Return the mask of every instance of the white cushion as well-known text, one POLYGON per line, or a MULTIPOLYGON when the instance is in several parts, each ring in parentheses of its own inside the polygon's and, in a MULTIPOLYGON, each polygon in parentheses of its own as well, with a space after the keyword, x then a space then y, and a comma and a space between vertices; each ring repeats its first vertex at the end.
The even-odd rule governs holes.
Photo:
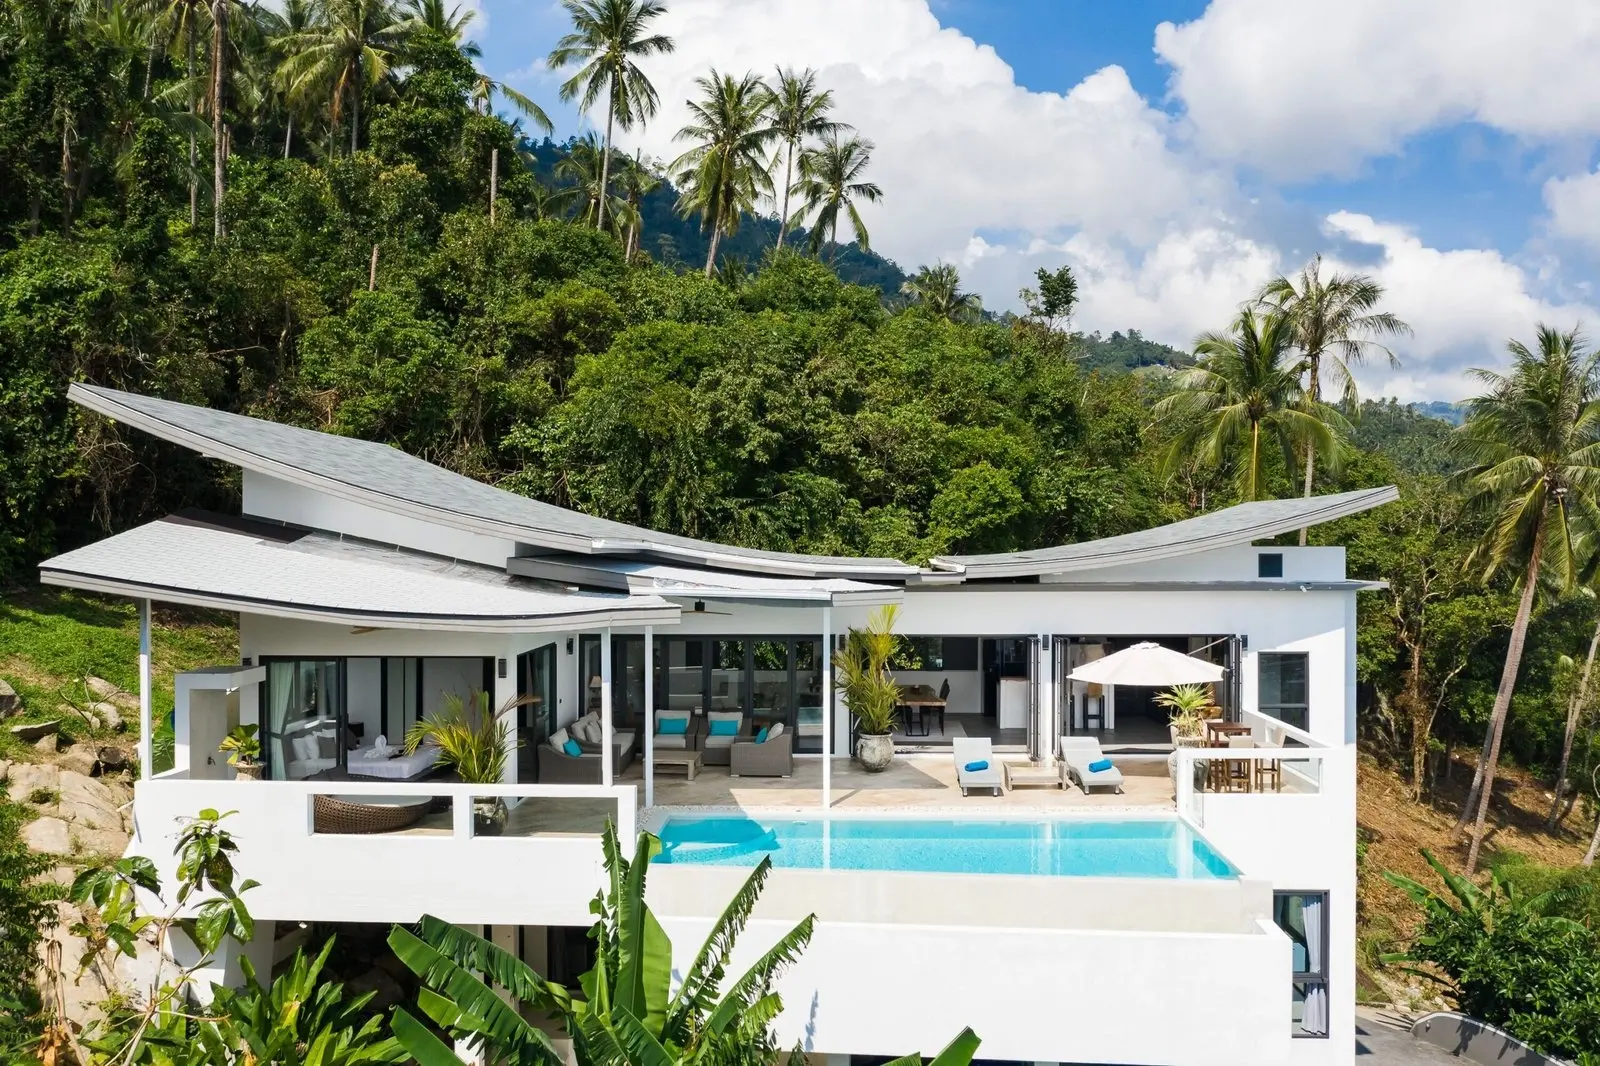
POLYGON ((654 740, 654 748, 659 749, 687 750, 689 737, 683 734, 671 735, 665 735, 657 734, 654 740))
POLYGON ((289 741, 296 760, 303 761, 317 759, 319 755, 319 741, 315 735, 306 734, 294 737, 289 741))
POLYGON ((736 741, 740 739, 738 736, 719 736, 707 735, 704 739, 704 746, 707 748, 723 748, 730 747, 736 741))
POLYGON ((767 739, 771 740, 781 736, 786 728, 783 722, 778 722, 769 727, 767 739))
POLYGON ((602 728, 599 722, 592 718, 586 716, 577 720, 571 728, 572 734, 581 742, 595 744, 600 742, 602 728))
POLYGON ((635 743, 636 734, 630 730, 613 733, 618 756, 625 756, 632 751, 635 743))
POLYGON ((570 737, 568 730, 565 728, 561 728, 552 733, 548 740, 548 744, 554 751, 565 754, 563 750, 565 744, 570 737))

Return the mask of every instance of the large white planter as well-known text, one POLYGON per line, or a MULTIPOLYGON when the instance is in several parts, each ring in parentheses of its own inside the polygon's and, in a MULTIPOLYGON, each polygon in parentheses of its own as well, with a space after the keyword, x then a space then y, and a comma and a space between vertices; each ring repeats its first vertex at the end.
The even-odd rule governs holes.
POLYGON ((889 735, 869 735, 863 734, 858 736, 856 747, 856 759, 866 771, 873 772, 880 772, 886 769, 892 761, 894 753, 893 738, 889 735))

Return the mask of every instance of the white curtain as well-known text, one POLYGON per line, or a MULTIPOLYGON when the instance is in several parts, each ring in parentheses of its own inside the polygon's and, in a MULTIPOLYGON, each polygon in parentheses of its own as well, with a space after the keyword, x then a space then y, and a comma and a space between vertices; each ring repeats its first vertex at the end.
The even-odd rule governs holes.
MULTIPOLYGON (((1325 977, 1326 961, 1324 957, 1325 901, 1323 896, 1309 895, 1302 898, 1302 917, 1306 942, 1306 972, 1325 977)), ((1327 991, 1325 981, 1307 986, 1300 1030, 1309 1035, 1325 1036, 1328 1029, 1328 1014, 1327 991)))
POLYGON ((288 714, 294 691, 295 664, 291 662, 274 662, 269 664, 268 690, 270 697, 267 728, 270 739, 273 777, 280 779, 286 777, 289 758, 281 740, 282 732, 288 722, 288 714))

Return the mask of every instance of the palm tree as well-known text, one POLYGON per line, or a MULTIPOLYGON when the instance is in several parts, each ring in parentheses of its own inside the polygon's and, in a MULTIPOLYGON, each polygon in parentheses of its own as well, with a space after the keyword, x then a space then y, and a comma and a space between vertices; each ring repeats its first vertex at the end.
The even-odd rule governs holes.
POLYGON ((624 159, 618 175, 618 187, 622 192, 629 216, 625 239, 625 258, 630 261, 638 254, 640 239, 642 235, 642 205, 645 197, 660 187, 663 179, 649 166, 643 164, 641 155, 637 150, 634 159, 624 159))
MULTIPOLYGON (((555 178, 567 183, 552 196, 553 206, 563 210, 576 207, 572 215, 586 225, 600 215, 602 194, 602 175, 606 168, 602 161, 603 151, 594 133, 572 141, 565 155, 554 165, 555 178)), ((624 201, 609 192, 603 194, 608 201, 614 225, 618 209, 624 206, 624 201)))
POLYGON ((952 264, 940 263, 931 267, 923 265, 917 273, 902 284, 901 291, 913 304, 924 307, 935 314, 953 321, 962 321, 976 318, 982 311, 981 298, 976 294, 961 292, 960 287, 960 275, 952 264))
POLYGON ((714 69, 694 82, 703 94, 698 101, 689 100, 690 122, 678 132, 675 139, 697 141, 672 164, 682 190, 677 209, 686 217, 697 212, 701 215, 703 229, 711 234, 704 272, 709 279, 713 271, 720 237, 737 231, 742 214, 753 210, 760 197, 772 189, 765 165, 766 148, 776 134, 768 119, 769 92, 759 78, 749 73, 737 80, 714 69))
POLYGON ((463 55, 474 61, 476 74, 468 94, 474 110, 485 116, 492 111, 494 94, 499 93, 520 112, 546 133, 553 133, 553 124, 546 112, 529 97, 512 87, 491 77, 475 66, 482 57, 482 49, 476 42, 466 39, 465 34, 478 12, 454 4, 447 6, 448 0, 405 0, 404 12, 408 14, 413 28, 430 31, 454 43, 463 55))
POLYGON ((809 68, 797 73, 794 68, 780 68, 776 72, 777 82, 770 87, 768 107, 776 134, 784 146, 784 179, 779 219, 781 228, 775 245, 781 250, 789 226, 790 198, 794 180, 795 157, 804 139, 830 137, 852 129, 849 125, 827 118, 833 104, 832 90, 817 90, 815 71, 809 68))
POLYGON ((189 128, 188 133, 188 151, 190 226, 198 225, 197 143, 198 101, 196 91, 196 58, 199 21, 207 13, 209 0, 153 0, 152 7, 157 14, 171 46, 175 50, 181 47, 186 71, 185 86, 188 97, 189 128))
POLYGON ((853 136, 842 142, 832 135, 818 147, 806 150, 802 156, 800 169, 801 179, 796 187, 802 201, 795 218, 814 213, 809 242, 811 254, 819 254, 824 232, 830 241, 830 262, 837 256, 839 219, 842 212, 848 217, 857 243, 864 252, 870 250, 870 237, 856 206, 857 201, 877 202, 882 196, 880 186, 862 179, 874 147, 872 141, 853 136))
POLYGON ((288 159, 291 155, 297 110, 301 111, 305 103, 305 94, 291 93, 282 72, 289 57, 294 54, 294 43, 310 30, 316 19, 315 0, 284 0, 281 11, 276 11, 263 5, 256 8, 256 15, 277 59, 274 80, 279 83, 286 119, 283 158, 288 159))
POLYGON ((1475 818, 1467 862, 1468 873, 1476 868, 1506 720, 1517 677, 1535 597, 1541 580, 1569 587, 1575 573, 1575 544, 1582 535, 1597 530, 1596 494, 1600 491, 1600 357, 1587 349, 1576 329, 1565 334, 1540 324, 1536 351, 1514 340, 1508 345, 1513 364, 1507 373, 1475 369, 1472 375, 1486 386, 1486 393, 1468 402, 1466 420, 1453 437, 1453 446, 1465 465, 1456 478, 1468 489, 1468 503, 1492 513, 1489 531, 1476 553, 1490 575, 1513 563, 1523 567, 1520 598, 1472 792, 1457 821, 1458 830, 1470 816, 1475 818))
POLYGON ((229 145, 225 121, 225 95, 229 41, 229 26, 230 8, 238 0, 209 0, 212 26, 211 73, 209 100, 212 123, 213 157, 213 194, 214 240, 220 240, 224 234, 223 217, 226 165, 229 145))
POLYGON ((1174 418, 1178 427, 1164 459, 1164 467, 1171 472, 1193 457, 1214 469, 1233 463, 1239 498, 1247 502, 1261 498, 1264 472, 1263 437, 1273 438, 1281 449, 1287 466, 1292 469, 1297 448, 1316 448, 1327 467, 1338 462, 1344 418, 1329 405, 1308 399, 1301 382, 1305 361, 1292 359, 1294 320, 1280 311, 1241 310, 1230 333, 1203 334, 1194 345, 1199 364, 1177 376, 1177 391, 1160 401, 1153 411, 1158 419, 1174 418))
POLYGON ((350 154, 358 148, 362 95, 383 82, 399 55, 410 23, 389 0, 317 0, 317 21, 286 43, 288 54, 283 69, 286 88, 291 97, 325 91, 330 102, 330 119, 336 126, 348 104, 350 131, 350 154))
MULTIPOLYGON (((1334 273, 1325 280, 1320 275, 1322 256, 1318 255, 1292 280, 1281 275, 1260 288, 1254 300, 1258 305, 1288 313, 1294 324, 1295 342, 1305 360, 1308 378, 1307 397, 1314 403, 1322 400, 1322 375, 1325 362, 1331 384, 1341 387, 1343 406, 1353 411, 1360 400, 1350 366, 1361 365, 1369 354, 1381 354, 1393 368, 1399 365, 1397 357, 1374 338, 1410 334, 1410 327, 1392 313, 1375 311, 1386 290, 1367 274, 1334 273)), ((1307 450, 1304 468, 1304 496, 1312 496, 1315 450, 1307 450)), ((1307 529, 1300 530, 1300 545, 1306 545, 1307 529)))
POLYGON ((674 51, 673 39, 662 35, 646 35, 648 25, 666 9, 658 0, 561 0, 574 24, 574 30, 560 39, 546 61, 554 71, 580 63, 579 69, 560 88, 563 101, 580 100, 579 108, 587 113, 606 94, 606 121, 596 228, 604 228, 605 191, 609 183, 609 166, 614 124, 626 130, 653 117, 659 104, 656 90, 634 60, 674 51))

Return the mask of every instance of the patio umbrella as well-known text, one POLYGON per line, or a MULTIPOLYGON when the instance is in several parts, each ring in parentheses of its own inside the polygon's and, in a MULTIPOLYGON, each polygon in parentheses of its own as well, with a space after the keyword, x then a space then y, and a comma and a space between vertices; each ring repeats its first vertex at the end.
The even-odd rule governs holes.
POLYGON ((1110 685, 1131 685, 1156 687, 1217 682, 1223 679, 1224 668, 1151 642, 1141 642, 1077 668, 1068 675, 1073 680, 1110 685))

